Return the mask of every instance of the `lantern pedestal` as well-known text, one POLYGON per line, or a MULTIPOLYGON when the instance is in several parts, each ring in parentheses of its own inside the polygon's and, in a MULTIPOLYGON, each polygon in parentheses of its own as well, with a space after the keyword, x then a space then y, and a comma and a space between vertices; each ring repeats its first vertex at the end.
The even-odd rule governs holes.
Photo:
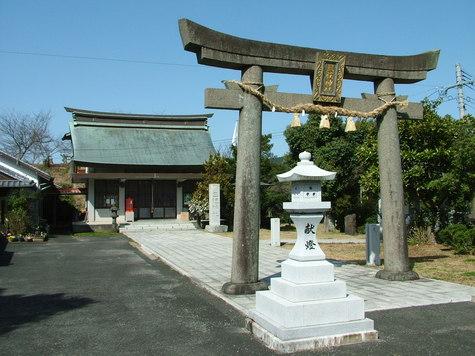
POLYGON ((309 261, 299 261, 288 259, 282 262, 282 277, 271 279, 270 291, 256 291, 256 309, 251 311, 251 319, 250 326, 253 334, 264 342, 268 347, 281 352, 294 352, 324 347, 341 345, 377 339, 378 333, 374 329, 374 324, 373 320, 365 318, 364 307, 364 300, 359 297, 347 294, 346 282, 334 279, 334 265, 325 260, 309 261))
POLYGON ((299 261, 325 260, 325 255, 318 243, 316 237, 316 229, 323 217, 323 214, 303 214, 301 215, 290 215, 290 217, 294 223, 297 233, 297 239, 294 247, 289 254, 289 258, 299 261))
POLYGON ((297 231, 297 241, 288 258, 281 265, 281 277, 271 279, 270 290, 256 292, 256 307, 251 312, 249 325, 253 334, 271 348, 280 352, 295 352, 378 339, 378 334, 372 320, 365 318, 364 300, 360 297, 347 294, 346 282, 334 279, 334 266, 326 260, 317 240, 317 227, 322 220, 324 211, 330 209, 330 202, 321 202, 321 180, 333 179, 336 174, 321 169, 314 165, 308 152, 304 152, 299 155, 301 160, 294 169, 278 176, 279 180, 292 182, 292 201, 284 203, 284 209, 290 212, 297 231))

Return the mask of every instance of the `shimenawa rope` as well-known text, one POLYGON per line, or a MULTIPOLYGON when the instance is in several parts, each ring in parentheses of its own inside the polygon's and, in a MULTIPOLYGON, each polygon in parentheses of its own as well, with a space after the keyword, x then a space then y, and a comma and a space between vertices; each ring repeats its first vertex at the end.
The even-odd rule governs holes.
POLYGON ((263 83, 246 82, 242 82, 234 80, 229 80, 225 82, 237 84, 244 92, 254 95, 266 106, 273 111, 277 111, 291 113, 299 113, 303 111, 310 113, 327 114, 327 115, 336 113, 341 116, 365 118, 371 118, 379 116, 392 107, 400 106, 406 108, 408 104, 408 100, 400 101, 395 100, 395 97, 388 101, 384 100, 381 96, 395 95, 395 93, 386 93, 378 94, 378 98, 385 103, 372 111, 366 112, 355 110, 351 110, 336 106, 330 106, 311 103, 303 103, 288 107, 272 102, 265 94, 258 90, 263 87, 263 83), (252 85, 260 86, 256 89, 252 85))

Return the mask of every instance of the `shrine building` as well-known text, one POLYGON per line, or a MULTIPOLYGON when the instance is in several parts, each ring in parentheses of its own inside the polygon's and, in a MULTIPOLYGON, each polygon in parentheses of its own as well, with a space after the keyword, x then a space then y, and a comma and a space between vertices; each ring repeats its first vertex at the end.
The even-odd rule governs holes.
POLYGON ((70 132, 64 135, 63 139, 71 140, 73 152, 72 163, 72 182, 77 183, 85 183, 87 190, 86 202, 87 206, 86 223, 91 224, 111 224, 111 208, 114 204, 118 209, 118 223, 126 223, 126 200, 127 202, 127 220, 130 221, 130 202, 133 202, 133 221, 141 219, 188 219, 187 204, 198 181, 202 176, 204 162, 215 152, 208 129, 207 120, 214 114, 182 115, 150 115, 101 112, 70 108, 64 108, 73 115, 70 124, 70 132))

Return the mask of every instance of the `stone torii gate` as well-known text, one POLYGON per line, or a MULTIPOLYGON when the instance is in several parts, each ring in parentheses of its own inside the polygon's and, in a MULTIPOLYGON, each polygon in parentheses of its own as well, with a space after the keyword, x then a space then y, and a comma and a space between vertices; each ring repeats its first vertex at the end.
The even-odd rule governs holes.
POLYGON ((389 56, 324 50, 263 42, 240 38, 212 30, 186 19, 179 19, 179 27, 184 49, 196 53, 198 64, 241 70, 241 82, 231 81, 226 84, 226 89, 205 89, 205 108, 239 110, 239 137, 237 153, 233 251, 231 281, 223 285, 223 292, 231 294, 253 293, 266 287, 258 278, 260 142, 263 110, 298 112, 303 108, 308 112, 336 112, 344 116, 376 117, 378 132, 378 150, 383 221, 385 258, 383 270, 378 272, 376 277, 392 280, 418 279, 418 275, 410 269, 404 226, 402 174, 397 119, 421 119, 423 112, 422 104, 406 102, 407 97, 395 95, 395 83, 414 83, 425 79, 427 72, 436 68, 439 50, 410 56, 389 56), (283 73, 309 76, 313 91, 313 95, 284 93, 278 92, 275 87, 265 87, 263 83, 263 72, 283 73), (343 79, 369 81, 374 83, 375 94, 363 94, 361 99, 340 97, 343 79))

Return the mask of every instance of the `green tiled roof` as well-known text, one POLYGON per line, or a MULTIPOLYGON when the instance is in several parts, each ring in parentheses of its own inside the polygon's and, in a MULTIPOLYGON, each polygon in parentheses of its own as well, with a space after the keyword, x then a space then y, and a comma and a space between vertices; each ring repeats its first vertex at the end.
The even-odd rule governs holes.
POLYGON ((205 121, 201 124, 188 126, 187 122, 180 118, 173 121, 173 117, 167 117, 166 122, 160 123, 158 118, 152 123, 138 120, 134 117, 133 121, 123 117, 119 120, 102 121, 99 114, 96 120, 85 121, 77 116, 73 115, 74 120, 70 124, 70 134, 73 145, 73 161, 80 163, 108 164, 125 165, 181 166, 193 166, 202 165, 208 159, 210 154, 215 152, 205 121))

